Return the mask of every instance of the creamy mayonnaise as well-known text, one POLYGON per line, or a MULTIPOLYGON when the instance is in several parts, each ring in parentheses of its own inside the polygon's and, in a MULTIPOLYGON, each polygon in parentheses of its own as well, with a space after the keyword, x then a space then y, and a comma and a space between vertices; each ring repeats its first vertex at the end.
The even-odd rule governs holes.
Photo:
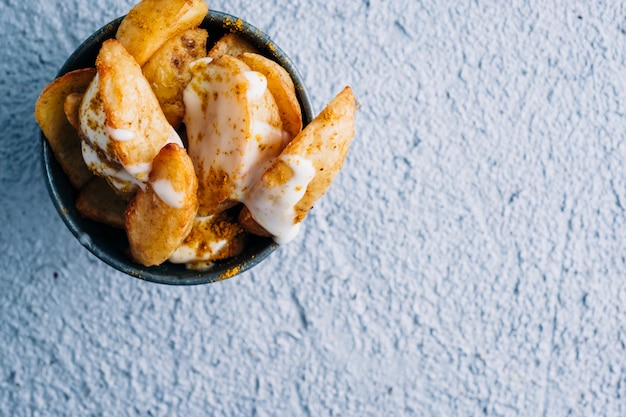
POLYGON ((252 101, 261 99, 267 88, 267 78, 258 72, 254 71, 247 71, 242 74, 248 81, 248 87, 246 91, 246 95, 248 99, 252 101))
POLYGON ((262 180, 247 194, 243 202, 250 211, 254 219, 266 230, 272 235, 276 243, 283 244, 292 240, 297 234, 300 228, 300 222, 296 223, 295 206, 304 195, 309 184, 315 176, 315 169, 311 161, 302 157, 293 155, 278 157, 292 170, 292 176, 282 184, 275 185, 266 183, 262 180))
POLYGON ((173 208, 183 208, 185 201, 185 193, 175 191, 173 185, 169 180, 165 179, 160 179, 155 181, 149 182, 152 188, 155 193, 164 203, 173 208))
POLYGON ((109 160, 105 157, 101 157, 97 151, 86 141, 81 141, 81 149, 84 161, 90 169, 108 180, 109 184, 119 191, 124 192, 133 192, 136 188, 135 180, 121 165, 109 160))
POLYGON ((129 141, 135 138, 135 132, 131 130, 125 129, 119 129, 113 128, 107 125, 106 130, 110 138, 117 141, 129 141))

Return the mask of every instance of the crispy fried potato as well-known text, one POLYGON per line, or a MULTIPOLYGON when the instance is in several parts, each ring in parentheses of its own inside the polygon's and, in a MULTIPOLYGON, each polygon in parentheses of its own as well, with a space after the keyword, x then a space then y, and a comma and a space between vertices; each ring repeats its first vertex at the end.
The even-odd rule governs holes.
POLYGON ((295 92, 295 88, 292 80, 287 71, 277 63, 261 55, 247 52, 240 55, 239 58, 253 70, 262 74, 266 77, 268 85, 267 86, 273 96, 279 108, 284 130, 289 133, 289 141, 301 131, 302 127, 302 115, 300 106, 295 92))
POLYGON ((180 245, 191 230, 198 209, 197 192, 197 178, 191 161, 184 148, 174 144, 167 144, 157 155, 154 159, 148 183, 145 190, 139 190, 127 208, 125 222, 132 258, 145 266, 158 265, 167 260, 180 245))
MULTIPOLYGON (((120 140, 111 140, 108 149, 101 150, 113 154, 114 159, 128 170, 132 167, 134 176, 141 181, 145 181, 149 166, 155 156, 166 143, 175 141, 182 143, 173 128, 167 121, 151 88, 140 68, 132 57, 118 41, 112 39, 104 42, 96 61, 99 80, 99 97, 94 97, 94 101, 101 100, 103 110, 106 117, 104 130, 111 136, 111 132, 122 132, 122 136, 131 136, 120 140)), ((87 129, 91 128, 90 120, 81 120, 81 128, 85 137, 89 136, 87 129)), ((82 103, 86 119, 91 118, 89 111, 94 107, 89 103, 82 103)))
POLYGON ((311 160, 316 170, 315 178, 309 183, 304 196, 295 207, 296 217, 296 222, 301 221, 307 214, 315 202, 325 194, 342 167, 354 134, 354 119, 357 106, 352 90, 349 86, 344 88, 308 126, 288 146, 282 154, 289 155, 301 155, 311 160))
POLYGON ((219 58, 224 55, 230 55, 236 57, 246 52, 255 53, 259 52, 255 46, 241 36, 235 33, 227 33, 218 40, 208 53, 207 56, 214 59, 219 58))
POLYGON ((146 63, 155 52, 169 39, 176 34, 197 26, 202 22, 208 11, 208 7, 204 0, 143 0, 134 6, 121 23, 116 34, 116 38, 129 52, 135 59, 140 66, 146 63))
POLYGON ((203 269, 210 266, 211 262, 236 256, 242 252, 245 247, 247 234, 237 222, 236 217, 227 210, 218 214, 209 216, 196 218, 191 231, 170 257, 169 261, 173 263, 185 263, 190 269, 203 269))
POLYGON ((85 185, 93 176, 83 161, 78 133, 72 126, 65 115, 64 104, 67 97, 74 93, 83 93, 93 78, 96 72, 94 68, 88 68, 70 72, 56 79, 45 87, 38 99, 35 106, 35 117, 49 144, 55 157, 68 177, 73 187, 79 189, 85 185))
MULTIPOLYGON (((240 221, 245 228, 252 233, 258 232, 258 225, 276 237, 269 224, 276 221, 276 229, 286 230, 285 226, 299 224, 306 216, 315 202, 325 194, 342 166, 354 133, 354 116, 356 108, 354 95, 350 87, 346 87, 326 107, 283 151, 274 161, 252 188, 246 205, 257 225, 253 223, 244 210, 240 216, 240 221), (302 192, 302 184, 310 179, 301 197, 292 204, 288 199, 298 195, 302 192), (272 205, 280 208, 278 212, 273 212, 272 205), (293 219, 282 218, 293 215, 293 219), (268 206, 268 199, 272 200, 268 206)), ((289 239, 298 229, 290 229, 286 233, 289 239)))
POLYGON ((217 213, 235 205, 263 171, 267 162, 277 156, 285 146, 284 135, 279 110, 273 97, 267 88, 259 88, 265 81, 261 75, 253 72, 244 62, 230 55, 225 55, 212 61, 208 59, 195 61, 191 66, 192 78, 184 93, 186 108, 185 118, 190 156, 194 163, 199 180, 200 216, 217 213), (227 109, 226 118, 222 109, 227 109))
POLYGON ((124 229, 125 225, 125 214, 127 203, 124 199, 115 192, 103 178, 95 177, 81 189, 76 202, 76 206, 79 212, 86 218, 118 228, 124 229))
POLYGON ((159 48, 142 68, 144 75, 150 84, 169 123, 176 128, 181 125, 184 114, 183 92, 191 77, 188 66, 192 61, 206 56, 206 43, 208 34, 206 30, 194 27, 171 38, 159 48))

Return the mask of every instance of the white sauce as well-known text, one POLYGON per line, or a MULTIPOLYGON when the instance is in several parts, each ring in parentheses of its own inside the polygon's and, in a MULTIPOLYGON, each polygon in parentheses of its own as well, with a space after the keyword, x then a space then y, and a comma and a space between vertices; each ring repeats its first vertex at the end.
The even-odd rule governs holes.
POLYGON ((185 194, 184 192, 179 192, 175 191, 170 181, 165 179, 162 179, 151 182, 152 188, 157 195, 164 203, 173 208, 181 208, 184 206, 185 194))
POLYGON ((109 137, 114 140, 119 141, 129 141, 135 139, 135 132, 131 130, 125 129, 119 129, 113 128, 107 125, 106 124, 106 129, 109 137))
POLYGON ((119 191, 124 192, 131 192, 135 190, 138 184, 135 178, 131 175, 120 165, 112 161, 101 158, 96 150, 92 146, 91 144, 85 141, 81 141, 81 149, 84 161, 90 170, 107 179, 112 186, 119 191))
POLYGON ((201 254, 204 256, 198 256, 198 251, 196 246, 181 245, 173 253, 168 260, 173 263, 192 263, 209 260, 216 254, 227 245, 228 241, 224 239, 222 239, 215 242, 208 242, 209 250, 201 254))
POLYGON ((254 136, 260 135, 263 139, 262 143, 268 142, 269 143, 273 143, 277 140, 282 141, 285 136, 289 136, 288 132, 277 128, 263 121, 253 120, 251 122, 251 134, 254 136))
POLYGON ((243 151, 240 147, 245 141, 245 133, 248 129, 248 116, 239 99, 232 91, 235 80, 207 83, 200 76, 200 80, 193 79, 184 92, 184 99, 186 111, 185 119, 189 140, 189 153, 196 167, 196 172, 204 172, 207 176, 211 167, 226 172, 233 181, 238 177, 243 151), (202 111, 203 99, 214 95, 218 98, 214 101, 211 101, 204 106, 207 111, 202 111), (201 91, 200 96, 197 90, 201 91))
POLYGON ((152 163, 140 163, 132 165, 127 165, 123 168, 132 176, 138 179, 142 179, 146 178, 149 173, 151 169, 152 163))
POLYGON ((262 98, 267 88, 267 80, 265 76, 258 72, 254 71, 248 71, 243 73, 248 82, 248 88, 246 92, 247 98, 251 101, 258 100, 262 98))
POLYGON ((285 184, 275 187, 269 187, 262 183, 254 187, 244 201, 256 221, 273 236, 276 243, 283 244, 292 240, 297 234, 300 228, 300 223, 295 223, 295 206, 305 193, 308 185, 315 176, 315 168, 310 160, 297 156, 280 157, 293 171, 293 175, 285 184))
POLYGON ((241 163, 242 169, 245 173, 242 179, 242 186, 237 197, 240 201, 245 198, 245 194, 250 186, 251 187, 271 164, 274 159, 263 153, 262 149, 266 146, 280 146, 281 150, 284 146, 276 144, 282 143, 285 137, 288 133, 269 124, 262 121, 252 120, 251 125, 251 134, 255 137, 261 138, 257 143, 255 138, 254 142, 247 148, 245 153, 241 157, 241 163))
MULTIPOLYGON (((189 153, 197 172, 203 173, 207 177, 212 170, 225 172, 232 190, 229 199, 237 201, 243 201, 245 194, 267 167, 270 161, 277 156, 286 144, 289 135, 281 129, 271 125, 265 119, 255 120, 257 106, 263 106, 265 95, 267 91, 267 79, 261 73, 253 71, 234 72, 229 68, 209 65, 209 60, 196 60, 190 67, 192 79, 184 91, 185 115, 185 123, 189 139, 189 153), (242 89, 246 91, 239 94, 233 93, 242 89)), ((268 117, 264 111, 260 111, 258 117, 264 118, 268 117)), ((207 181, 206 177, 198 177, 200 182, 207 181)))
MULTIPOLYGON (((225 239, 219 239, 214 241, 207 241, 195 240, 181 245, 173 252, 169 259, 170 262, 175 263, 184 263, 193 265, 193 269, 200 269, 201 265, 210 266, 212 263, 199 264, 212 258, 228 245, 228 241, 225 239), (199 250, 201 244, 203 250, 199 250)), ((198 227, 203 228, 207 227, 203 223, 210 222, 214 216, 199 216, 194 219, 194 228, 198 227)))

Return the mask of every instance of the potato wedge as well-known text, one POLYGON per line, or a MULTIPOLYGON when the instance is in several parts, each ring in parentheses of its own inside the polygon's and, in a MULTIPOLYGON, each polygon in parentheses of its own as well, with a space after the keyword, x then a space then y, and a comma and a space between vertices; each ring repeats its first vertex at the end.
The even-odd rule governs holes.
POLYGON ((308 213, 316 201, 327 192, 332 182, 339 173, 342 167, 354 134, 354 119, 357 106, 352 90, 349 86, 344 88, 306 128, 303 132, 290 143, 283 153, 285 155, 301 155, 311 160, 316 171, 315 177, 308 186, 305 194, 295 207, 296 217, 296 222, 300 222, 308 213))
POLYGON ((176 34, 197 26, 202 22, 208 11, 208 7, 204 0, 142 0, 134 6, 122 21, 116 34, 116 38, 129 52, 135 59, 140 66, 146 63, 151 56, 169 39, 176 34))
POLYGON ((230 55, 234 57, 237 57, 242 54, 247 52, 254 53, 259 53, 258 49, 251 43, 236 33, 227 33, 220 38, 209 51, 207 55, 209 57, 215 59, 219 58, 224 55, 230 55))
POLYGON ((79 189, 85 185, 93 176, 83 160, 81 150, 80 140, 77 131, 72 126, 65 115, 64 104, 67 97, 74 93, 83 93, 95 75, 95 69, 90 68, 70 72, 56 79, 45 87, 38 99, 35 106, 35 117, 50 146, 55 157, 64 171, 73 187, 79 189))
POLYGON ((192 61, 206 56, 206 45, 208 33, 205 29, 193 28, 172 37, 157 50, 142 68, 144 75, 150 84, 169 123, 177 129, 182 122, 184 113, 183 91, 191 78, 188 66, 192 61))
POLYGON ((294 84, 288 72, 281 66, 277 63, 261 55, 252 53, 245 52, 238 57, 253 70, 263 74, 267 80, 267 86, 274 98, 278 106, 283 125, 283 129, 289 133, 289 141, 297 135, 302 130, 302 115, 300 105, 296 96, 294 84))
POLYGON ((265 85, 265 79, 259 74, 251 71, 244 62, 227 54, 215 60, 205 59, 195 61, 190 68, 193 76, 184 93, 186 107, 185 118, 190 156, 194 163, 199 180, 200 216, 217 213, 235 205, 266 168, 266 162, 276 157, 284 148, 285 142, 279 110, 273 97, 265 85))
POLYGON ((197 191, 198 181, 192 163, 184 148, 174 144, 165 145, 154 159, 149 181, 144 191, 140 189, 126 210, 126 219, 125 223, 132 257, 136 261, 146 266, 158 265, 167 260, 180 245, 191 230, 198 208, 197 191))
POLYGON ((168 123, 150 86, 140 68, 132 57, 118 41, 111 39, 104 42, 96 59, 97 75, 94 81, 85 94, 80 111, 82 139, 92 147, 98 155, 102 155, 114 165, 121 165, 125 171, 117 173, 105 169, 99 170, 103 164, 96 158, 87 165, 99 174, 111 178, 117 175, 122 181, 119 189, 125 190, 126 184, 146 183, 152 160, 165 144, 173 142, 182 146, 182 142, 172 126, 168 123), (132 175, 133 181, 126 180, 132 175))
POLYGON ((86 218, 115 227, 121 229, 125 229, 125 214, 127 203, 124 199, 115 192, 103 178, 95 177, 81 189, 76 202, 76 206, 79 212, 86 218))
MULTIPOLYGON (((354 134, 354 115, 356 110, 355 99, 351 88, 346 86, 326 107, 279 155, 252 188, 244 203, 255 221, 264 229, 270 233, 278 243, 285 243, 296 235, 299 224, 306 216, 317 200, 325 194, 341 168, 354 134)), ((240 222, 252 233, 259 230, 250 220, 245 209, 240 216, 240 222)))

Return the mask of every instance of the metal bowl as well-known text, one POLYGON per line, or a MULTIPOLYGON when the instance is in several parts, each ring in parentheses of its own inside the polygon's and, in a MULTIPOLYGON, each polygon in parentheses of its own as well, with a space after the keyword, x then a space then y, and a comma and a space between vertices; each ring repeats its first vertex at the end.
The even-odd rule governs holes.
MULTIPOLYGON (((78 192, 72 186, 54 156, 42 132, 41 137, 43 162, 46 182, 52 200, 59 214, 71 232, 84 247, 108 265, 135 278, 162 284, 177 285, 194 285, 211 283, 235 276, 253 267, 268 257, 278 247, 271 239, 253 236, 244 252, 238 256, 223 261, 219 261, 208 271, 189 270, 183 265, 172 264, 167 262, 159 266, 146 267, 133 261, 128 255, 128 242, 125 232, 82 217, 76 208, 75 203, 78 192)), ((296 87, 296 93, 302 109, 303 125, 307 125, 313 119, 311 104, 300 73, 286 54, 262 31, 234 16, 210 10, 200 26, 209 32, 208 48, 225 33, 232 32, 238 33, 255 45, 263 55, 275 61, 285 68, 290 75, 296 87)), ((104 26, 84 41, 68 59, 58 72, 57 77, 73 70, 95 66, 95 60, 101 45, 106 40, 114 37, 123 16, 104 26)))

